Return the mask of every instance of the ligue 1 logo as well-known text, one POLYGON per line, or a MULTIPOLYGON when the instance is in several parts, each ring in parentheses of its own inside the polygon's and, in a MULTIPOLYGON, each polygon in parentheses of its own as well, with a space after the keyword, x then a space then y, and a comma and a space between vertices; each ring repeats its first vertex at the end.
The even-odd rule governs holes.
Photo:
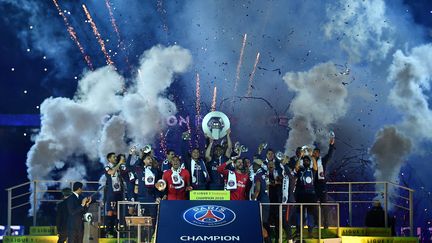
POLYGON ((222 206, 212 205, 203 205, 197 206, 191 208, 187 210, 183 213, 183 217, 185 221, 193 225, 201 227, 218 227, 230 224, 235 220, 236 214, 230 209, 222 206))

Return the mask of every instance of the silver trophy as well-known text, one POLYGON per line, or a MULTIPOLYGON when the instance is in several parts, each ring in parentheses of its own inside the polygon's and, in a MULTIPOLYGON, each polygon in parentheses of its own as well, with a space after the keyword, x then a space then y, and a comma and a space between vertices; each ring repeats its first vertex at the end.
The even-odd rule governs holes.
POLYGON ((248 152, 248 148, 244 145, 241 145, 240 142, 237 141, 234 145, 234 152, 238 154, 241 153, 243 153, 248 152))
POLYGON ((307 145, 303 145, 301 150, 303 151, 305 156, 310 156, 311 154, 310 155, 311 148, 307 145))
POLYGON ((330 138, 335 138, 335 134, 334 131, 330 131, 329 134, 330 138))
POLYGON ((276 153, 276 158, 279 160, 283 160, 285 156, 283 152, 279 151, 276 153))
POLYGON ((186 141, 190 141, 191 139, 191 133, 188 131, 186 131, 182 133, 182 139, 186 141))
POLYGON ((230 122, 227 116, 223 113, 219 111, 214 111, 209 113, 203 118, 202 125, 202 129, 204 133, 205 134, 209 137, 215 140, 217 140, 226 136, 227 132, 227 131, 230 127, 230 122))
POLYGON ((143 152, 146 153, 146 154, 151 152, 152 150, 151 144, 150 146, 149 144, 147 145, 143 148, 143 152))

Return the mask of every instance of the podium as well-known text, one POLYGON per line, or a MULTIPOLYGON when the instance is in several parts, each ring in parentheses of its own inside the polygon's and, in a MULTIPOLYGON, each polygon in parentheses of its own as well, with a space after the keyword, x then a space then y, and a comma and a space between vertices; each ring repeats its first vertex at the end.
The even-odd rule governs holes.
POLYGON ((125 219, 126 225, 129 226, 136 226, 137 228, 137 241, 140 243, 141 243, 141 227, 146 227, 147 229, 147 239, 151 240, 150 235, 150 230, 152 226, 152 217, 148 216, 126 216, 125 219))
POLYGON ((259 203, 256 201, 203 201, 163 200, 160 204, 160 212, 158 218, 156 237, 156 243, 177 242, 225 242, 263 243, 259 203))

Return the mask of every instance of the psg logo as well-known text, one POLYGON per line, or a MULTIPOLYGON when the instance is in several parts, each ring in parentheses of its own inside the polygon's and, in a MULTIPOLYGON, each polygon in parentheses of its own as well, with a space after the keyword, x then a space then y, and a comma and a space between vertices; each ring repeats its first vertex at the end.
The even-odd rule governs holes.
POLYGON ((152 177, 148 177, 147 180, 148 183, 152 183, 154 180, 154 178, 152 177))
POLYGON ((200 206, 193 207, 187 210, 183 213, 183 217, 185 221, 193 225, 201 227, 218 227, 230 224, 235 220, 236 214, 230 209, 222 206, 212 205, 202 205, 200 206))
POLYGON ((121 186, 117 183, 116 183, 113 185, 114 189, 119 189, 120 187, 121 186))
POLYGON ((228 186, 233 187, 235 183, 233 180, 229 180, 231 181, 228 181, 228 186))
POLYGON ((177 183, 179 180, 178 176, 173 176, 173 179, 174 183, 177 183))

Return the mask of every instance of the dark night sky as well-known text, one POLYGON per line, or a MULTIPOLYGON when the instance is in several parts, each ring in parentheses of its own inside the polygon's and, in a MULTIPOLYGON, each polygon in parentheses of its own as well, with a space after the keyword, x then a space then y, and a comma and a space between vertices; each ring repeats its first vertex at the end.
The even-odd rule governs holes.
MULTIPOLYGON (((355 147, 370 148, 374 139, 374 135, 383 125, 395 123, 397 119, 385 103, 389 83, 373 81, 386 78, 392 54, 398 49, 405 51, 419 45, 432 42, 432 2, 428 0, 385 1, 387 17, 394 33, 394 45, 386 59, 373 63, 368 60, 353 61, 340 45, 336 37, 326 41, 321 27, 316 27, 315 21, 327 21, 323 4, 317 7, 310 1, 299 1, 289 6, 311 14, 296 18, 294 23, 284 20, 283 3, 276 1, 249 2, 236 3, 228 0, 206 20, 206 15, 212 8, 217 9, 217 4, 205 4, 193 1, 188 4, 171 1, 132 1, 124 2, 111 0, 114 12, 125 46, 123 50, 116 45, 116 34, 113 30, 104 3, 85 1, 104 39, 111 39, 106 44, 112 51, 113 59, 118 65, 118 72, 130 83, 134 76, 142 53, 156 44, 168 45, 179 44, 191 51, 194 63, 189 72, 175 77, 176 81, 164 94, 171 94, 180 114, 193 114, 195 94, 193 85, 195 72, 201 72, 204 106, 209 108, 213 84, 218 86, 218 99, 231 97, 230 88, 224 88, 220 82, 234 78, 243 33, 248 33, 249 38, 245 58, 246 70, 241 72, 247 81, 257 51, 261 51, 261 66, 256 75, 256 92, 270 101, 274 108, 284 114, 286 105, 279 100, 287 101, 294 96, 293 92, 289 93, 280 74, 268 70, 279 69, 282 74, 289 72, 307 71, 317 64, 329 60, 341 65, 349 63, 356 81, 348 88, 350 94, 361 93, 365 90, 378 97, 376 102, 367 100, 352 106, 364 110, 371 110, 372 115, 347 113, 335 126, 347 141, 353 141, 355 147), (302 29, 302 18, 307 29, 317 30, 316 33, 302 29), (283 44, 296 46, 278 49, 283 44), (248 21, 263 25, 249 26, 248 21), (224 12, 224 8, 231 9, 231 15, 224 12), (259 81, 265 81, 266 85, 259 86, 259 81)), ((13 0, 0 0, 0 28, 2 32, 0 39, 0 98, 0 147, 0 159, 2 167, 0 171, 0 224, 6 224, 6 195, 5 188, 28 181, 26 161, 28 151, 34 143, 30 138, 38 133, 39 126, 21 126, 16 124, 26 121, 21 115, 38 115, 41 103, 48 97, 63 97, 72 98, 77 89, 78 80, 85 76, 82 70, 89 70, 78 49, 67 33, 64 23, 52 2, 33 0, 24 4, 13 0)), ((59 2, 62 8, 71 12, 68 17, 96 68, 105 66, 105 59, 83 13, 80 1, 59 2)), ((425 195, 432 190, 432 184, 426 179, 431 170, 416 171, 417 164, 413 163, 402 169, 417 176, 417 180, 410 179, 411 186, 425 195), (427 183, 414 184, 420 181, 427 183)), ((278 128, 271 131, 275 140, 272 146, 282 148, 288 136, 278 128)), ((430 139, 421 144, 425 147, 424 156, 410 158, 430 161, 430 139)), ((286 16, 296 16, 296 10, 286 9, 286 16)), ((432 210, 430 203, 420 202, 420 207, 432 210)), ((336 12, 349 7, 341 5, 332 10, 336 12)), ((427 214, 416 223, 422 224, 421 220, 431 220, 427 214)), ((257 144, 260 139, 252 139, 249 143, 257 144)), ((356 29, 348 23, 346 29, 356 29)), ((268 107, 260 104, 264 113, 268 107)), ((246 134, 239 130, 238 137, 246 134)), ((338 153, 343 154, 344 146, 338 153)), ((430 97, 429 90, 424 93, 430 97)))

